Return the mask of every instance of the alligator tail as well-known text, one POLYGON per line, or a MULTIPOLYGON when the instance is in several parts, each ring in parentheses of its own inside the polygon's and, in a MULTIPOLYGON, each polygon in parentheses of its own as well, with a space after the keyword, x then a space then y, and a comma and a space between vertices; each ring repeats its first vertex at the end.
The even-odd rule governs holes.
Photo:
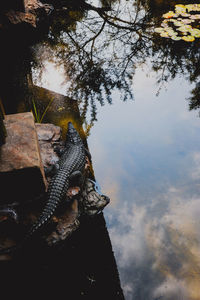
POLYGON ((23 246, 32 236, 35 233, 46 224, 48 223, 62 199, 66 192, 67 192, 69 185, 69 175, 64 177, 68 177, 67 179, 65 178, 65 184, 63 185, 54 181, 54 183, 50 184, 49 198, 41 214, 36 222, 34 223, 21 243, 15 246, 10 247, 6 248, 0 249, 0 255, 3 255, 15 253, 19 251, 23 246), (52 193, 51 191, 55 186, 56 185, 56 193, 52 193))
POLYGON ((48 201, 41 214, 36 222, 32 227, 28 233, 28 238, 30 237, 37 231, 46 224, 48 223, 58 206, 67 190, 69 186, 69 180, 66 180, 64 187, 62 187, 58 185, 56 188, 56 193, 50 193, 48 201))

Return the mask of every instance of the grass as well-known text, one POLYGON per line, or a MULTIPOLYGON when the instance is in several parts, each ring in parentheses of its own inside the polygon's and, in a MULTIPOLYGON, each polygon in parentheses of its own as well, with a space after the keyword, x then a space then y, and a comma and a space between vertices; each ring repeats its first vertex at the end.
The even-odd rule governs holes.
POLYGON ((47 112, 51 104, 54 99, 55 98, 51 98, 47 106, 41 116, 41 112, 38 110, 35 102, 33 98, 32 100, 33 108, 33 112, 34 118, 36 123, 42 123, 43 119, 47 112))

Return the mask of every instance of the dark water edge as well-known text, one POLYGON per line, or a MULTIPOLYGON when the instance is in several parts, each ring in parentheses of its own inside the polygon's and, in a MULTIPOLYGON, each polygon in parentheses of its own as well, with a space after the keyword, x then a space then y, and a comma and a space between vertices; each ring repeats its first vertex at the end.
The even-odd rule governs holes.
POLYGON ((3 280, 1 280, 2 292, 5 290, 6 299, 10 299, 13 294, 16 297, 30 296, 39 299, 45 298, 46 299, 55 295, 56 299, 62 298, 71 300, 84 299, 102 299, 106 300, 112 299, 121 300, 125 299, 120 285, 120 281, 115 259, 107 229, 103 213, 90 218, 82 218, 80 228, 67 240, 60 245, 50 250, 43 248, 43 251, 31 248, 31 255, 24 254, 14 262, 1 262, 0 267, 3 280))

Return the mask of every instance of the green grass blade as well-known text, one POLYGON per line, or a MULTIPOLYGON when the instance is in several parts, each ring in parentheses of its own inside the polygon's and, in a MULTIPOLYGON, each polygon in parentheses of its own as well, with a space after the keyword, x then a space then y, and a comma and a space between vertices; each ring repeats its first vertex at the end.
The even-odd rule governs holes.
POLYGON ((35 118, 35 122, 38 122, 38 114, 36 106, 34 99, 32 101, 34 112, 35 118))
POLYGON ((51 104, 54 99, 55 98, 51 98, 43 114, 42 115, 41 120, 40 118, 40 123, 41 123, 45 115, 51 104))

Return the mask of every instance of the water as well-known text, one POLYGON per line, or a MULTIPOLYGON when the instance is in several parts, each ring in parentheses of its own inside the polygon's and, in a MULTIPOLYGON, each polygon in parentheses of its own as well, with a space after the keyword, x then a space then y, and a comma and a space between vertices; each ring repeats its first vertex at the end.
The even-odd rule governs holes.
POLYGON ((91 129, 88 139, 89 148, 92 154, 95 175, 101 186, 103 192, 111 198, 111 203, 105 208, 104 213, 119 271, 122 286, 126 300, 132 300, 181 299, 186 300, 200 299, 199 275, 200 271, 200 224, 199 220, 200 206, 199 190, 200 168, 200 120, 197 111, 189 111, 189 103, 188 99, 191 95, 191 90, 195 88, 195 83, 189 83, 184 76, 178 76, 164 85, 156 97, 159 87, 156 75, 151 69, 152 64, 148 63, 137 66, 132 84, 134 99, 123 103, 117 90, 112 95, 113 104, 97 105, 97 112, 98 120, 91 129))
MULTIPOLYGON (((42 44, 34 48, 40 63, 47 67, 39 81, 37 71, 33 82, 58 93, 78 99, 81 118, 78 110, 67 108, 67 97, 58 97, 45 116, 44 120, 52 121, 65 128, 68 121, 74 119, 79 126, 82 121, 90 133, 87 140, 92 157, 95 174, 103 192, 111 198, 111 203, 103 210, 119 271, 122 286, 126 300, 179 300, 200 300, 200 224, 199 220, 200 208, 200 120, 198 110, 188 110, 193 106, 199 109, 199 65, 200 61, 198 31, 194 42, 183 42, 188 33, 179 33, 183 41, 174 41, 178 37, 174 33, 166 39, 155 33, 153 28, 161 26, 160 15, 174 9, 174 5, 179 1, 137 1, 137 5, 133 8, 132 1, 110 1, 119 11, 117 17, 122 18, 129 16, 134 23, 130 31, 122 28, 130 25, 126 22, 121 22, 114 18, 115 10, 111 11, 110 22, 114 20, 122 29, 104 23, 101 18, 94 10, 86 14, 71 14, 72 28, 69 35, 61 33, 57 27, 51 42, 53 46, 51 51, 42 44), (131 91, 134 97, 125 102, 120 101, 130 95, 131 91), (68 89, 63 84, 67 71, 68 89), (55 68, 56 59, 61 64, 59 68, 55 68), (70 77, 73 89, 69 90, 70 77), (73 18, 79 20, 74 23, 73 18), (126 2, 129 6, 125 7, 126 2)), ((92 5, 97 5, 99 1, 89 1, 92 5)), ((181 17, 184 22, 190 15, 181 17)), ((198 17, 194 24, 199 28, 198 17)), ((184 0, 183 5, 193 2, 184 0)), ((39 90, 38 95, 43 94, 44 90, 39 90)), ((46 97, 48 101, 44 102, 46 106, 50 98, 46 97)), ((43 101, 39 95, 38 100, 43 101)))
POLYGON ((134 102, 122 103, 115 94, 115 105, 99 108, 98 121, 95 125, 88 140, 94 163, 95 172, 104 192, 111 197, 111 204, 104 211, 112 243, 119 268, 120 276, 126 299, 199 299, 199 268, 200 258, 199 241, 199 223, 198 219, 200 203, 199 190, 200 138, 199 140, 200 120, 196 111, 189 111, 187 97, 192 86, 183 79, 178 78, 166 85, 166 90, 162 90, 157 98, 156 91, 155 77, 152 72, 148 78, 144 73, 139 67, 133 80, 134 92, 134 102))

